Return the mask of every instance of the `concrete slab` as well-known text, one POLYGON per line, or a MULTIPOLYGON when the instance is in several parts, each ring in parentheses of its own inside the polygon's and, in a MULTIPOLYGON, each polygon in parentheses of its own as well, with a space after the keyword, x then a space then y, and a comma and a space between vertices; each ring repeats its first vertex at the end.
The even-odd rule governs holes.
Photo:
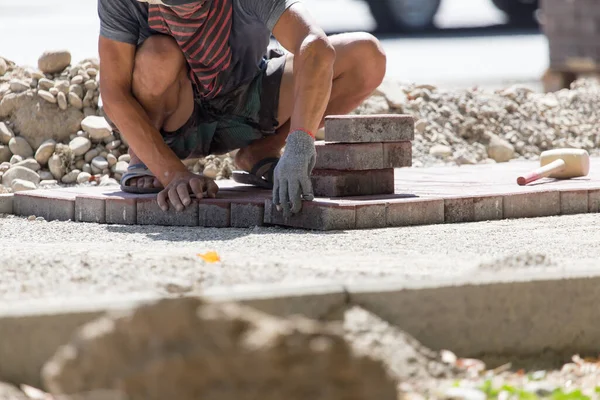
POLYGON ((566 360, 574 354, 597 354, 600 337, 600 310, 596 305, 600 296, 600 272, 596 270, 587 272, 549 271, 513 274, 508 271, 498 274, 448 281, 393 282, 361 283, 347 286, 351 304, 358 304, 404 330, 432 349, 449 349, 463 357, 492 358, 496 360, 509 357, 535 357, 549 353, 557 357, 565 356, 566 360))
MULTIPOLYGON (((39 374, 42 366, 61 344, 65 344, 79 327, 111 310, 118 310, 134 306, 143 302, 157 300, 161 297, 148 295, 117 298, 112 297, 108 298, 60 299, 25 301, 17 305, 0 305, 0 374, 0 380, 31 385, 41 387, 39 374)), ((240 302, 271 314, 280 316, 303 315, 315 319, 326 319, 347 304, 347 296, 342 286, 337 284, 301 285, 279 285, 251 285, 234 287, 209 289, 201 295, 210 301, 223 302, 240 302)), ((201 294, 190 294, 195 297, 201 294)))

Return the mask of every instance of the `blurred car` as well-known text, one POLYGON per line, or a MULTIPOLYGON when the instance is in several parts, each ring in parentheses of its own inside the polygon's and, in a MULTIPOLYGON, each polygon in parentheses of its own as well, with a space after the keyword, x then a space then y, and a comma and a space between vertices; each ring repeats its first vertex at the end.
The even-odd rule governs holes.
MULTIPOLYGON (((365 0, 368 4, 378 26, 378 31, 391 33, 396 32, 417 32, 426 30, 433 27, 434 19, 442 0, 365 0)), ((492 2, 497 8, 506 13, 511 23, 521 25, 534 23, 535 19, 535 13, 539 6, 539 0, 486 0, 492 2)))

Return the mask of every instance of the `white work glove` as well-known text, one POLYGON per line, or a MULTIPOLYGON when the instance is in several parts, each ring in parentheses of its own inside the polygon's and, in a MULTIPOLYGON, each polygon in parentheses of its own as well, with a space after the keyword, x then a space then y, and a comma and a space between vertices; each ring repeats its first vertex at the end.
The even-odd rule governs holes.
POLYGON ((315 139, 305 131, 297 130, 289 134, 287 139, 284 153, 277 165, 274 172, 273 204, 282 208, 286 217, 301 211, 303 200, 310 201, 314 199, 313 189, 311 179, 311 174, 316 162, 315 139))

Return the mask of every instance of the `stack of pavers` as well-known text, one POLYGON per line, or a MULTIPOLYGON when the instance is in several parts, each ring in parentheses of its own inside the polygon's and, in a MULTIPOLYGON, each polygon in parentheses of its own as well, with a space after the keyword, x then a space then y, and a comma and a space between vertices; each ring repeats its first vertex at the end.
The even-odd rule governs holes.
POLYGON ((316 142, 317 157, 312 179, 316 197, 339 197, 394 194, 394 168, 408 167, 412 165, 412 141, 414 137, 414 120, 412 116, 404 115, 373 115, 357 116, 337 116, 327 117, 325 121, 325 142, 316 142))
POLYGON ((338 230, 379 228, 389 226, 400 226, 412 223, 404 215, 411 212, 410 196, 405 194, 394 194, 394 168, 408 167, 412 166, 412 143, 415 125, 414 118, 408 115, 348 115, 327 117, 325 121, 325 142, 316 142, 317 158, 312 178, 316 199, 311 202, 304 202, 302 212, 289 218, 284 218, 281 213, 275 210, 270 201, 265 202, 265 223, 270 224, 317 230, 338 230), (395 204, 390 211, 390 203, 395 204))

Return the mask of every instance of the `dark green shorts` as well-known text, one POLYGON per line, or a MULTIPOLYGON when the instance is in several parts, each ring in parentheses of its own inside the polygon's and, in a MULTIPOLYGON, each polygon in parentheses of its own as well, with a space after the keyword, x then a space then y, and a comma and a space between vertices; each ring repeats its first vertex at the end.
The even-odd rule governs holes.
POLYGON ((228 94, 205 101, 196 95, 194 112, 186 124, 174 132, 161 132, 165 141, 180 159, 204 157, 208 155, 219 155, 238 149, 246 147, 254 141, 269 135, 274 135, 279 124, 278 115, 279 92, 286 61, 286 55, 278 50, 271 50, 261 66, 259 74, 249 83, 241 86, 228 94))

